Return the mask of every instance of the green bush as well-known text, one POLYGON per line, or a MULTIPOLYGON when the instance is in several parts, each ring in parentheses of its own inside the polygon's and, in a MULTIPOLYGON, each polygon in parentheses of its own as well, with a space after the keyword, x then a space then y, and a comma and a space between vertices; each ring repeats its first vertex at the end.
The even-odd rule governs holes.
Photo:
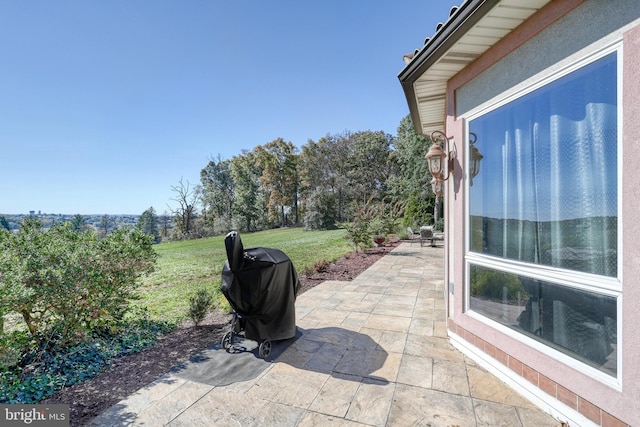
POLYGON ((353 221, 350 223, 339 224, 346 229, 349 241, 355 246, 356 252, 361 248, 362 249, 372 246, 373 243, 372 238, 372 233, 370 229, 370 224, 372 220, 372 216, 368 210, 363 208, 356 211, 353 221))
POLYGON ((136 229, 115 231, 102 239, 93 231, 74 231, 69 223, 58 223, 46 231, 35 217, 22 222, 19 232, 14 234, 0 229, 0 315, 14 312, 19 314, 25 327, 38 345, 55 337, 62 344, 81 341, 96 328, 103 328, 122 319, 131 299, 135 298, 139 277, 152 271, 157 256, 152 247, 152 238, 136 229))
POLYGON ((214 295, 206 289, 199 289, 194 296, 189 297, 189 311, 188 316, 194 323, 197 327, 204 320, 209 311, 213 307, 214 295))
POLYGON ((375 215, 376 219, 380 224, 380 229, 383 233, 378 233, 386 236, 394 234, 398 231, 398 227, 400 220, 403 216, 406 205, 404 202, 397 202, 392 204, 388 203, 380 203, 375 210, 375 215))
POLYGON ((481 297, 493 300, 501 300, 505 298, 512 301, 518 301, 522 296, 526 294, 521 282, 517 276, 513 274, 474 266, 471 270, 471 295, 481 297))

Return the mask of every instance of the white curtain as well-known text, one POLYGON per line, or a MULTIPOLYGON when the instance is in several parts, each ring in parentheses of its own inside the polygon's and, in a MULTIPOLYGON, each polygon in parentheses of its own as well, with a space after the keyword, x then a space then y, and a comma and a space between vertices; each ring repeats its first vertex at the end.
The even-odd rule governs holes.
MULTIPOLYGON (((483 220, 482 230, 471 230, 475 234, 482 233, 482 244, 472 241, 472 250, 511 259, 608 276, 617 275, 617 139, 616 59, 614 54, 554 82, 471 122, 470 130, 478 135, 478 147, 484 156, 481 172, 471 188, 471 212, 483 220)), ((472 221, 472 227, 478 227, 480 221, 472 221)))

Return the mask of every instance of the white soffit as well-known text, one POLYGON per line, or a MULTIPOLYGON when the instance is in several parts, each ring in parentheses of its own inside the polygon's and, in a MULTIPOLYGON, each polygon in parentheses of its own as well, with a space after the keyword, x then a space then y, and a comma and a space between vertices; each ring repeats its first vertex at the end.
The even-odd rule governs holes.
POLYGON ((413 88, 418 108, 423 134, 428 135, 433 131, 444 129, 446 88, 448 80, 456 74, 552 0, 502 0, 495 6, 474 26, 466 33, 443 55, 414 82, 413 88))

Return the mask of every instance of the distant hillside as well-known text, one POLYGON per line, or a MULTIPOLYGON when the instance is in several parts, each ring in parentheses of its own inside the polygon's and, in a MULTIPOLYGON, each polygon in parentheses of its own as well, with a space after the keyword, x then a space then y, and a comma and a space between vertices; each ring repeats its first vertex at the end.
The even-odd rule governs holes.
MULTIPOLYGON (((57 223, 64 222, 70 222, 77 214, 22 214, 16 215, 0 214, 0 215, 6 218, 11 230, 17 230, 21 221, 30 216, 34 216, 41 220, 45 228, 57 223)), ((110 228, 119 229, 126 226, 135 226, 140 215, 134 215, 124 214, 122 215, 106 215, 108 217, 110 228)), ((96 229, 100 228, 101 222, 105 217, 105 215, 82 215, 82 217, 86 220, 87 224, 96 229)))

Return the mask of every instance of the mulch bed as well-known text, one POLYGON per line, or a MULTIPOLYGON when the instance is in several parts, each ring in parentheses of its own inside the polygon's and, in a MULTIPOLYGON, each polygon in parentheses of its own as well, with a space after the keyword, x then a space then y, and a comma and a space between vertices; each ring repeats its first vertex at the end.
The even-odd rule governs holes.
MULTIPOLYGON (((49 404, 70 404, 70 426, 84 426, 102 412, 168 372, 171 368, 186 361, 192 356, 208 348, 219 340, 228 329, 231 315, 215 310, 198 328, 190 322, 186 322, 171 332, 160 337, 156 345, 139 353, 128 355, 113 361, 102 373, 83 383, 66 388, 40 403, 49 404)), ((327 280, 350 281, 398 245, 398 242, 393 242, 382 247, 370 248, 363 252, 353 252, 332 263, 323 271, 310 274, 299 274, 301 285, 300 294, 327 280)))

